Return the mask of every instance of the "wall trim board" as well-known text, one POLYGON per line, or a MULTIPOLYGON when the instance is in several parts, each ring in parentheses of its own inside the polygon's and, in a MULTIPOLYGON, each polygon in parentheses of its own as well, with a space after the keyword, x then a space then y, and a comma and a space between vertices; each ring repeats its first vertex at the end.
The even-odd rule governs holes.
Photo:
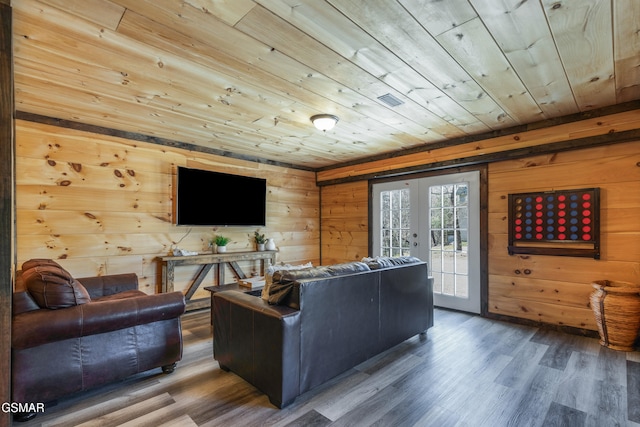
POLYGON ((270 160, 255 156, 240 155, 229 151, 205 147, 194 144, 132 132, 83 123, 20 111, 16 111, 15 119, 60 127, 89 132, 97 134, 122 138, 135 141, 150 143, 162 146, 183 149, 189 151, 203 153, 274 166, 307 171, 315 171, 315 169, 308 167, 270 160))
MULTIPOLYGON (((0 176, 0 233, 3 237, 0 241, 0 370, 3 374, 0 383, 0 402, 11 402, 11 375, 5 375, 11 372, 11 329, 14 262, 14 246, 15 238, 13 222, 14 196, 15 147, 13 114, 14 110, 13 85, 12 32, 12 7, 5 2, 0 2, 0 168, 3 172, 0 176)), ((11 414, 4 412, 0 412, 0 426, 11 426, 11 414)))
POLYGON ((403 150, 377 155, 367 157, 356 160, 334 164, 334 165, 317 168, 315 172, 322 172, 350 166, 359 165, 381 160, 429 151, 501 137, 520 134, 536 130, 592 119, 635 110, 640 110, 640 101, 632 101, 607 107, 536 122, 525 125, 516 126, 475 135, 470 135, 427 144, 403 150))
POLYGON ((386 177, 400 177, 404 175, 422 172, 434 171, 519 159, 539 155, 550 154, 594 147, 624 143, 640 140, 640 129, 633 129, 628 131, 610 132, 605 134, 568 140, 561 142, 555 142, 492 153, 416 165, 383 171, 378 171, 317 182, 318 187, 356 181, 375 179, 386 177))

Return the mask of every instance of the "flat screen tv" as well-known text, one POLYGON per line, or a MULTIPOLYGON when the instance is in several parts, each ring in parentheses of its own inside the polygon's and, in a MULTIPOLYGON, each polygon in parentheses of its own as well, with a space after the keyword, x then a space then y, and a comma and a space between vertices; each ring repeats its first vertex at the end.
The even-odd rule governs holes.
POLYGON ((175 204, 176 220, 176 225, 207 226, 266 226, 266 179, 243 176, 183 167, 178 167, 175 204))

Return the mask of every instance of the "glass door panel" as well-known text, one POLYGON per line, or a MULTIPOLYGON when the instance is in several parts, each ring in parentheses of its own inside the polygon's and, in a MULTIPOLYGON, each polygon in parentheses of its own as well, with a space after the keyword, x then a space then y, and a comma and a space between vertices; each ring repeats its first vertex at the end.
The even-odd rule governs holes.
POLYGON ((380 252, 382 256, 393 256, 393 257, 410 255, 410 243, 409 239, 410 235, 411 218, 410 205, 410 193, 408 189, 382 191, 380 194, 381 206, 380 214, 381 220, 380 234, 381 232, 380 247, 380 252))
POLYGON ((429 187, 430 201, 430 223, 431 245, 429 253, 429 261, 435 283, 434 292, 458 298, 467 298, 469 294, 468 265, 468 209, 467 202, 468 186, 465 182, 461 184, 439 185, 429 187))

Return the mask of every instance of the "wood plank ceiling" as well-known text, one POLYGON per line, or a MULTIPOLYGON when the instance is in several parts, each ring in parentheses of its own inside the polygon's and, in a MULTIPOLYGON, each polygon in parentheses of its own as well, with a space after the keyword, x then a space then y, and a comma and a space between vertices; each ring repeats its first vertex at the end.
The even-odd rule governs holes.
POLYGON ((13 0, 16 110, 25 112, 174 140, 241 157, 266 159, 307 168, 317 168, 374 155, 530 123, 640 99, 640 0, 116 0, 13 0), (323 133, 312 127, 309 116, 322 113, 336 114, 341 120, 333 130, 323 133), (384 97, 402 102, 396 106, 386 105, 384 97))

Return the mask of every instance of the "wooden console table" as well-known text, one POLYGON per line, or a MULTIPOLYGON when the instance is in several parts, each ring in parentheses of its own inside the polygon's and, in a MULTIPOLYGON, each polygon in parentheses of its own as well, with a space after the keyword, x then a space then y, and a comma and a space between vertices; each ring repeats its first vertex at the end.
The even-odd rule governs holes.
POLYGON ((229 266, 236 277, 236 280, 248 278, 237 263, 241 261, 249 261, 260 260, 260 275, 264 276, 265 270, 265 262, 268 260, 271 265, 275 264, 277 251, 250 251, 248 252, 234 252, 215 254, 203 254, 188 256, 170 256, 160 257, 162 264, 162 285, 161 292, 164 293, 174 291, 174 275, 175 267, 191 265, 200 265, 202 266, 189 286, 185 293, 185 297, 187 304, 187 311, 203 308, 210 307, 210 298, 191 299, 207 274, 213 267, 218 286, 225 284, 225 264, 229 266))

